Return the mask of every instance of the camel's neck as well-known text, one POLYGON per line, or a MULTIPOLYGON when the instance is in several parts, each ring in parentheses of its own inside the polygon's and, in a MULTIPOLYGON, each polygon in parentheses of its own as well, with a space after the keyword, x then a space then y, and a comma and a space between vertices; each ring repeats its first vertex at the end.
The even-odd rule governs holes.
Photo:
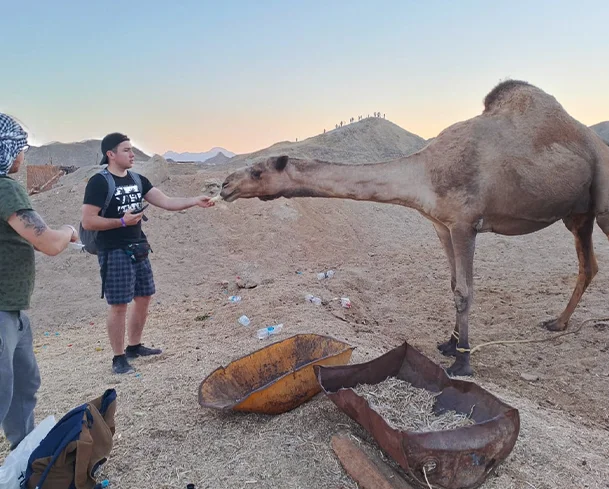
POLYGON ((290 176, 294 185, 283 192, 284 197, 319 197, 338 198, 399 204, 428 213, 435 205, 435 198, 422 156, 416 155, 384 163, 357 165, 339 164, 305 160, 291 160, 293 166, 290 170, 290 176))

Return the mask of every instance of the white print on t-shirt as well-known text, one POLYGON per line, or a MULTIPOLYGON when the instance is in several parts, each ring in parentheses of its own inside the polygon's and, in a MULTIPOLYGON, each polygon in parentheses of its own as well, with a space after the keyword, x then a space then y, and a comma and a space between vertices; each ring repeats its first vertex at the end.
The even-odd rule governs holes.
POLYGON ((127 185, 125 186, 118 186, 115 191, 114 197, 117 202, 119 214, 131 211, 137 211, 141 210, 142 196, 137 185, 127 185))

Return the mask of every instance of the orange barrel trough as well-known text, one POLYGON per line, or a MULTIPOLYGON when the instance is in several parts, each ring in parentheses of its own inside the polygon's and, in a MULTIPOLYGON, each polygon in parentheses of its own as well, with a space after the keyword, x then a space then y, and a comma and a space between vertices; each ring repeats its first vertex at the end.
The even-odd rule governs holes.
POLYGON ((315 365, 326 366, 344 365, 349 362, 353 349, 349 344, 327 336, 312 334, 300 334, 269 345, 212 372, 199 386, 198 399, 201 406, 215 409, 272 414, 279 414, 289 411, 309 400, 322 390, 313 369, 315 365))

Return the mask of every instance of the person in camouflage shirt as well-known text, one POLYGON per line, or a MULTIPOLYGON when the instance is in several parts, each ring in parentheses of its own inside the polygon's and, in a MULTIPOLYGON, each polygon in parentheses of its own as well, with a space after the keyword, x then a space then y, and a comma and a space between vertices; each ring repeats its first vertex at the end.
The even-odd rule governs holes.
POLYGON ((34 427, 34 410, 36 402, 36 393, 40 385, 40 376, 33 348, 33 338, 29 320, 24 311, 30 308, 30 300, 35 281, 35 263, 34 250, 53 256, 65 250, 70 242, 79 241, 78 233, 72 226, 66 225, 56 230, 50 229, 33 208, 25 189, 8 175, 17 172, 24 160, 27 148, 27 133, 15 120, 6 114, 0 113, 0 394, 0 423, 13 450, 34 427))

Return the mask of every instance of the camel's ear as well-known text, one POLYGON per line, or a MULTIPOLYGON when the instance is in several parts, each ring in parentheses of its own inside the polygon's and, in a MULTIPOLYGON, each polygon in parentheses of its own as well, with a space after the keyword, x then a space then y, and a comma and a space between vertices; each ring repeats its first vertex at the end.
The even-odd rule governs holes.
POLYGON ((279 156, 276 160, 274 165, 276 170, 279 171, 283 171, 285 168, 288 162, 288 156, 282 155, 284 156, 279 156))

